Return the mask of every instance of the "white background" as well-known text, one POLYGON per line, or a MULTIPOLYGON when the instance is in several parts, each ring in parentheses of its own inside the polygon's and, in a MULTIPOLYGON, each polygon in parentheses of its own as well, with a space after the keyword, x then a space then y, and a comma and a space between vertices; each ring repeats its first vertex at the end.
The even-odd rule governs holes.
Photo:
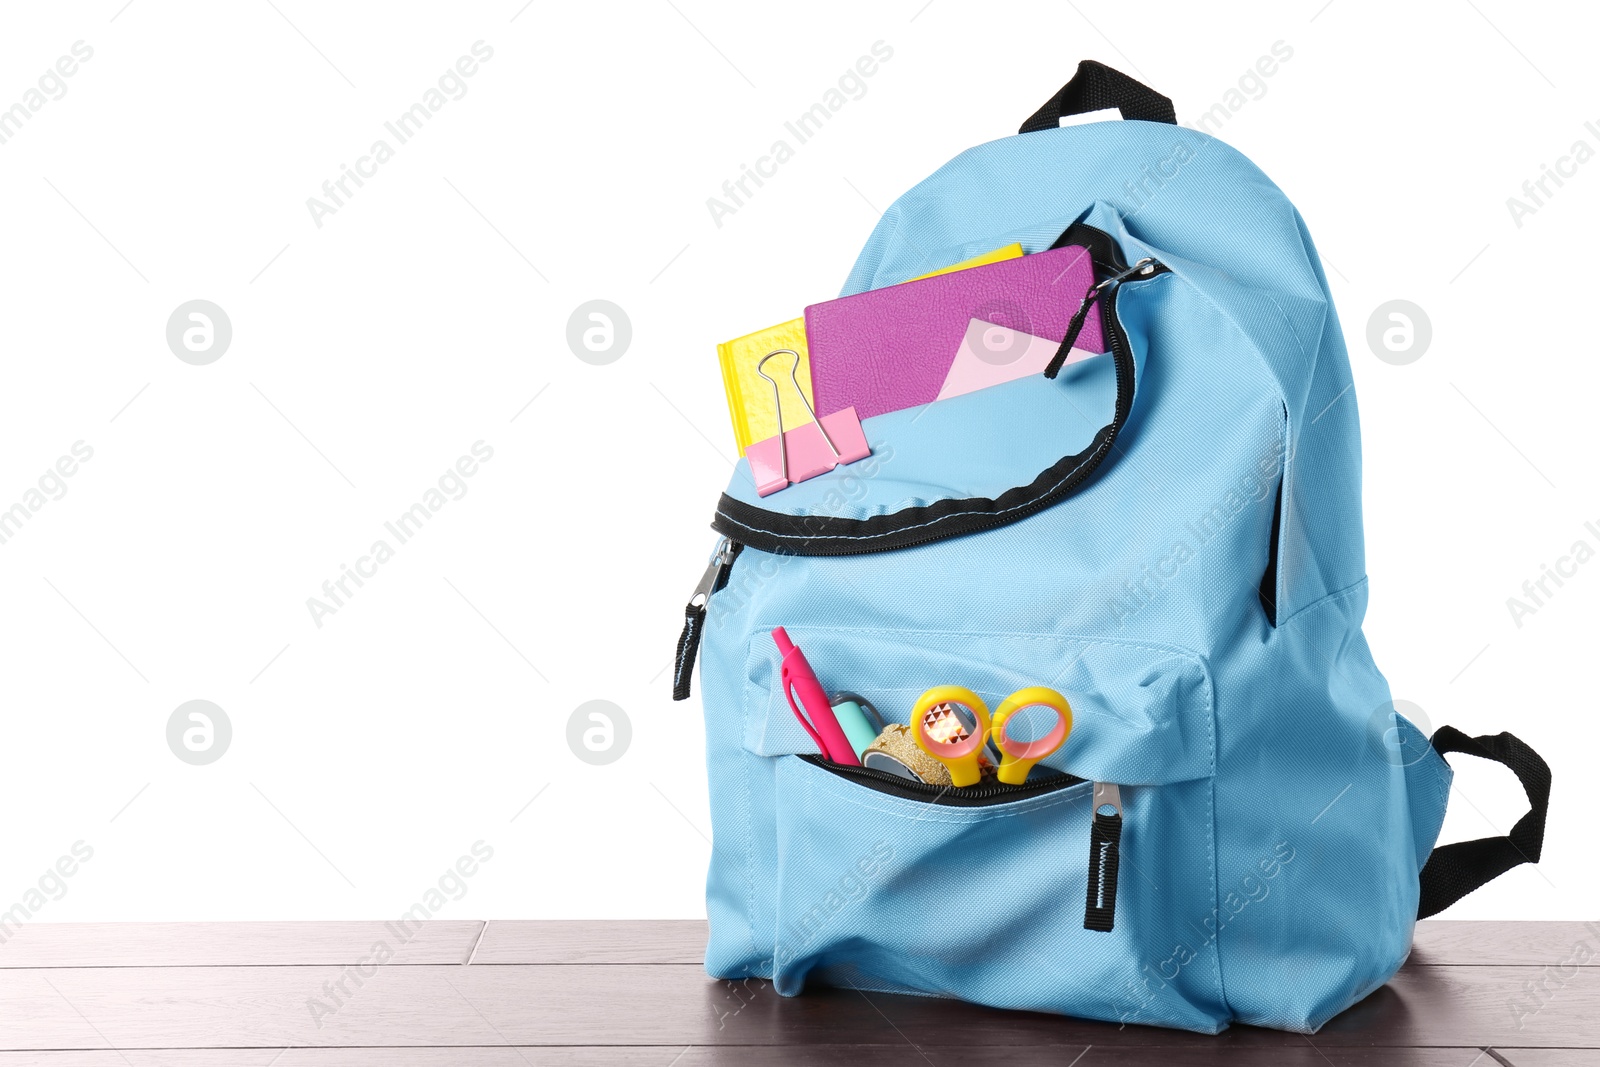
MULTIPOLYGON (((1556 781, 1544 863, 1511 873, 1451 911, 1453 917, 1593 918, 1598 561, 1516 627, 1505 602, 1600 519, 1593 469, 1597 367, 1592 310, 1600 162, 1587 164, 1519 228, 1505 202, 1581 137, 1600 149, 1594 14, 1569 5, 1562 20, 1508 2, 1234 4, 1226 13, 1188 3, 813 3, 788 9, 712 0, 346 5, 100 0, 74 5, 8 5, 0 21, 0 106, 11 106, 80 39, 94 55, 1 149, 0 508, 12 505, 79 439, 94 455, 0 550, 3 746, 0 908, 14 902, 78 839, 95 850, 37 921, 378 917, 401 912, 480 838, 495 852, 442 917, 698 917, 710 845, 699 703, 671 704, 667 668, 686 600, 714 538, 706 526, 734 454, 713 346, 835 294, 881 208, 961 149, 1010 133, 1089 56, 1143 77, 1193 122, 1280 40, 1294 53, 1220 129, 1297 202, 1324 254, 1354 362, 1365 439, 1371 645, 1397 696, 1472 734, 1511 729, 1550 758, 1556 781), (481 439, 495 454, 428 526, 319 629, 305 603, 481 439), (796 157, 718 228, 705 205, 881 39, 894 56, 796 157), (319 229, 307 205, 479 40, 494 58, 319 229), (1418 302, 1433 321, 1432 347, 1409 367, 1379 362, 1363 341, 1371 310, 1395 297, 1418 302), (616 701, 632 721, 632 748, 609 767, 580 763, 564 740, 568 715, 591 698, 616 701), (180 763, 164 739, 171 711, 196 697, 224 707, 235 730, 230 750, 209 767, 180 763), (632 346, 610 366, 581 363, 565 344, 567 316, 594 297, 617 302, 633 321, 632 346), (224 307, 235 336, 215 364, 188 366, 166 347, 167 316, 196 297, 224 307)), ((1446 839, 1503 833, 1526 806, 1509 773, 1462 758, 1446 839)))

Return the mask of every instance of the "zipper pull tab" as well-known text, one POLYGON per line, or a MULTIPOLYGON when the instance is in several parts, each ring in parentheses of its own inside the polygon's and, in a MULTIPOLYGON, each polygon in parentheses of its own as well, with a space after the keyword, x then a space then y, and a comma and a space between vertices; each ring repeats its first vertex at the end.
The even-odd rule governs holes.
POLYGON ((1078 308, 1069 322, 1064 339, 1044 372, 1045 378, 1054 379, 1059 374, 1086 322, 1087 316, 1093 304, 1102 293, 1119 285, 1128 278, 1136 275, 1141 278, 1149 276, 1164 266, 1147 256, 1124 270, 1093 285, 1086 291, 1078 308))
POLYGON ((1151 257, 1144 257, 1122 271, 1098 283, 1093 289, 1098 291, 1114 287, 1130 277, 1137 275, 1141 277, 1148 277, 1163 266, 1151 257))
POLYGON ((723 583, 738 551, 731 539, 723 536, 714 550, 707 568, 692 594, 685 611, 685 622, 676 650, 674 670, 673 701, 682 701, 690 695, 690 680, 701 637, 710 597, 723 583))
POLYGON ((689 607, 694 607, 697 599, 701 607, 705 606, 721 577, 724 569, 732 563, 732 542, 728 537, 722 537, 716 546, 712 554, 707 568, 692 594, 689 603, 689 607))
POLYGON ((1093 787, 1093 815, 1091 827, 1086 909, 1084 929, 1108 933, 1113 929, 1122 819, 1122 805, 1119 786, 1112 783, 1094 782, 1093 787))

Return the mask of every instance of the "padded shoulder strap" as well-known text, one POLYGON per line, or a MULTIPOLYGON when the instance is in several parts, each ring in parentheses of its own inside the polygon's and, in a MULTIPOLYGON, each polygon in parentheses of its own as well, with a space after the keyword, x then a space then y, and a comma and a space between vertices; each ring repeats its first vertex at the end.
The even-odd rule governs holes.
POLYGON ((1454 751, 1498 762, 1513 771, 1527 794, 1532 809, 1517 821, 1508 835, 1436 846, 1420 874, 1419 919, 1434 915, 1501 874, 1523 863, 1535 863, 1540 859, 1552 776, 1547 763, 1532 749, 1509 732, 1472 738, 1447 725, 1434 732, 1432 743, 1441 756, 1454 751))

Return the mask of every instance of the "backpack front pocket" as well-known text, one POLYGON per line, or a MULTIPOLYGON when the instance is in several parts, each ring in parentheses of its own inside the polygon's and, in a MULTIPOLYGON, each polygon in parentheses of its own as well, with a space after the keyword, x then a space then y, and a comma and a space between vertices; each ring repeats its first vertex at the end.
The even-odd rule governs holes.
POLYGON ((993 701, 1029 682, 1053 685, 1071 701, 1074 721, 1066 746, 1044 760, 1022 786, 935 787, 821 760, 781 694, 775 649, 764 633, 752 639, 748 662, 744 748, 772 759, 776 775, 772 976, 779 993, 797 994, 808 981, 868 990, 949 996, 1002 1007, 1044 1010, 1125 1022, 1157 1021, 1204 1031, 1220 1030, 1225 1019, 1215 946, 1215 888, 1211 797, 1212 739, 1210 681, 1202 660, 1181 650, 1036 634, 968 634, 788 628, 826 686, 848 687, 870 700, 890 722, 904 722, 916 696, 931 682, 960 682, 993 701), (1105 842, 1096 838, 1096 782, 1120 786, 1120 810, 1108 885, 1105 842), (1098 891, 1106 919, 1114 907, 1116 922, 1089 928, 1098 891))

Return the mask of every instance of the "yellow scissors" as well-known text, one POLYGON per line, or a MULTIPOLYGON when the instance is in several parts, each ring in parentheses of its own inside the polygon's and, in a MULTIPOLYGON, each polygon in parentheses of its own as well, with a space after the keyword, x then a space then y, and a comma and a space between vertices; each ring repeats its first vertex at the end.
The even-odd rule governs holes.
POLYGON ((948 685, 931 688, 920 697, 913 708, 910 725, 914 740, 923 751, 948 767, 954 787, 970 786, 980 782, 979 754, 990 739, 1002 755, 997 775, 1001 783, 1022 785, 1036 762, 1061 748, 1072 729, 1072 711, 1064 695, 1045 686, 1026 687, 1008 696, 991 716, 983 699, 963 686, 948 685), (1033 707, 1047 707, 1056 713, 1056 725, 1037 739, 1024 742, 1011 739, 1006 734, 1006 724, 1016 712, 1033 707), (967 722, 957 709, 965 709, 967 722))

